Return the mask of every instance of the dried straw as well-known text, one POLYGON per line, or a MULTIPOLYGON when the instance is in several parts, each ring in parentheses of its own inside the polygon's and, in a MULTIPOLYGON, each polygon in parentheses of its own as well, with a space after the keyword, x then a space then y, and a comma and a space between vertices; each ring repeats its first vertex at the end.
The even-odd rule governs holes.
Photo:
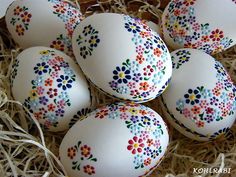
MULTIPOLYGON (((3 24, 2 20, 0 20, 0 177, 5 177, 12 176, 16 177, 21 176, 27 177, 40 176, 46 177, 51 176, 62 177, 67 175, 58 158, 58 149, 65 132, 54 134, 47 132, 42 132, 39 124, 33 116, 23 108, 21 103, 13 100, 10 92, 9 77, 10 69, 13 61, 20 51, 20 49, 13 41, 3 24)), ((165 158, 158 168, 149 177, 163 176, 170 177, 176 176, 180 177, 191 176, 197 176, 197 174, 193 174, 195 168, 217 168, 222 169, 227 168, 231 168, 231 174, 203 174, 200 176, 236 176, 236 125, 234 125, 229 136, 210 142, 196 142, 185 137, 169 126, 170 137, 171 139, 165 158)), ((93 13, 100 12, 114 12, 128 14, 134 16, 148 19, 159 23, 162 11, 160 9, 160 0, 145 1, 137 0, 128 1, 122 0, 97 0, 97 2, 93 0, 81 1, 81 4, 88 4, 91 6, 81 6, 87 16, 93 13)), ((217 54, 215 57, 226 67, 235 84, 236 82, 236 46, 223 53, 217 54)), ((92 87, 93 101, 95 107, 115 101, 107 97, 92 87)), ((146 103, 146 104, 158 112, 162 115, 162 111, 159 105, 159 99, 146 103)), ((78 6, 78 1, 74 0, 74 1, 78 6)))

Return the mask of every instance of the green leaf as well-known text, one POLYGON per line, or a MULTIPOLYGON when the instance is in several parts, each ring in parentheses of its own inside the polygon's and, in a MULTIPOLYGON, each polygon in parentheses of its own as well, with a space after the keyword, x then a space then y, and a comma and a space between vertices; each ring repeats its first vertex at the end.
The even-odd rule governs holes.
POLYGON ((81 144, 81 141, 78 141, 77 145, 78 149, 81 144))
POLYGON ((144 127, 144 125, 140 123, 138 125, 142 127, 144 127))
POLYGON ((91 161, 97 162, 97 159, 96 158, 92 158, 91 161))
POLYGON ((78 162, 79 161, 72 161, 72 165, 76 165, 78 162))
POLYGON ((144 80, 147 81, 151 78, 144 77, 144 80))
POLYGON ((141 168, 140 167, 140 166, 136 166, 135 169, 141 168))
POLYGON ((80 171, 80 163, 77 167, 77 170, 80 171))

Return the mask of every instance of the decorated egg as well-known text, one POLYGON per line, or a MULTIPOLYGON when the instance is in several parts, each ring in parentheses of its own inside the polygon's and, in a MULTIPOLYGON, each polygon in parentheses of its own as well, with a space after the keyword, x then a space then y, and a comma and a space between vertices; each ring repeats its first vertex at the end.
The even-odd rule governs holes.
POLYGON ((171 59, 167 47, 159 36, 159 35, 139 19, 135 19, 126 15, 111 13, 102 13, 89 16, 78 25, 73 33, 72 42, 74 54, 82 70, 89 80, 99 89, 111 96, 124 100, 131 100, 137 102, 145 102, 153 99, 162 93, 165 89, 171 77, 172 69, 171 59))
POLYGON ((116 177, 127 176, 132 177, 145 176, 151 172, 160 162, 163 158, 168 145, 169 137, 166 125, 160 116, 153 110, 145 106, 135 103, 127 103, 120 102, 101 107, 92 112, 84 119, 76 123, 68 132, 65 136, 60 146, 59 153, 61 161, 69 176, 74 176, 86 177, 90 176, 99 177, 116 177))
POLYGON ((162 101, 165 114, 171 124, 182 133, 188 137, 198 140, 203 141, 211 140, 217 138, 223 134, 227 133, 234 122, 236 117, 236 88, 232 82, 229 75, 221 64, 209 55, 201 51, 194 49, 181 49, 171 52, 173 64, 173 76, 170 84, 167 90, 162 96, 162 101))
POLYGON ((18 55, 12 67, 11 78, 11 84, 12 94, 16 101, 20 101, 38 120, 42 125, 43 128, 50 131, 62 131, 67 129, 79 118, 85 114, 89 108, 91 103, 89 87, 86 80, 75 61, 60 51, 46 47, 33 47, 25 50, 18 55))
POLYGON ((168 5, 164 11, 162 18, 162 24, 164 36, 164 39, 167 45, 174 49, 184 48, 192 48, 201 50, 209 54, 214 54, 222 51, 236 44, 236 35, 235 31, 236 25, 236 18, 234 18, 236 15, 236 0, 230 0, 218 1, 212 0, 172 0, 168 5))
POLYGON ((34 46, 45 46, 57 49, 63 51, 69 55, 72 55, 72 48, 71 39, 74 28, 79 24, 82 18, 82 15, 79 9, 76 8, 69 3, 64 1, 58 0, 15 0, 9 7, 6 14, 6 21, 7 27, 13 38, 22 48, 26 48, 34 46))

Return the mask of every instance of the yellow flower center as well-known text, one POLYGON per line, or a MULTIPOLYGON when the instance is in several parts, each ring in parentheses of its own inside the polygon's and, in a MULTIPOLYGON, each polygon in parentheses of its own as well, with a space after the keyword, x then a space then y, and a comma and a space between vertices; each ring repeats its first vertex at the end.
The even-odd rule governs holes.
POLYGON ((68 82, 65 80, 63 80, 62 83, 65 84, 68 82))
POLYGON ((125 73, 124 72, 120 72, 119 75, 119 77, 123 79, 125 77, 125 73))
POLYGON ((41 71, 45 68, 42 66, 40 66, 39 69, 41 71))
POLYGON ((138 142, 137 144, 136 142, 134 145, 134 148, 138 148, 139 146, 138 142))
POLYGON ((189 98, 191 99, 189 100, 195 100, 196 96, 193 94, 191 94, 189 98))

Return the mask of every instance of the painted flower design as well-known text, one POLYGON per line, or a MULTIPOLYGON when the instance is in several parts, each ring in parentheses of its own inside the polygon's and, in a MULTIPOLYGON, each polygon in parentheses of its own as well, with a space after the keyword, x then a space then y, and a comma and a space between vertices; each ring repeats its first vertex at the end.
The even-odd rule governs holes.
POLYGON ((141 32, 141 27, 139 26, 135 23, 130 21, 130 22, 125 23, 125 27, 129 32, 136 33, 141 32))
POLYGON ((119 68, 121 67, 116 67, 116 70, 113 71, 114 77, 113 75, 113 79, 117 81, 119 83, 128 83, 128 79, 129 80, 131 79, 130 70, 128 70, 124 65, 123 67, 119 68))
POLYGON ((230 132, 230 128, 228 127, 221 129, 217 132, 216 131, 213 135, 212 134, 210 138, 213 139, 223 136, 224 136, 228 133, 230 132))
POLYGON ((96 169, 95 168, 92 164, 96 162, 97 162, 97 158, 95 158, 92 152, 92 151, 91 147, 85 144, 81 144, 83 143, 80 141, 78 141, 78 142, 75 146, 68 148, 68 152, 70 151, 72 150, 73 152, 72 156, 68 153, 68 157, 72 160, 72 168, 73 170, 77 170, 82 172, 83 171, 85 174, 92 175, 96 173, 96 169), (74 152, 75 150, 75 154, 74 156, 74 152), (82 169, 81 168, 82 165, 83 165, 82 169), (74 157, 76 156, 77 158, 74 157), (85 165, 82 164, 87 164, 85 165))
POLYGON ((144 145, 143 141, 142 139, 137 137, 138 136, 134 136, 133 139, 132 139, 128 141, 129 145, 127 147, 128 150, 132 152, 132 154, 141 153, 143 149, 144 145))
POLYGON ((72 147, 70 148, 68 148, 67 153, 68 151, 68 156, 71 160, 72 159, 76 156, 76 148, 72 147))
POLYGON ((233 40, 226 36, 225 37, 224 31, 219 28, 215 29, 212 29, 210 23, 198 23, 198 20, 196 16, 195 10, 195 6, 196 0, 174 0, 176 1, 171 1, 168 7, 168 15, 167 13, 164 18, 165 20, 164 28, 169 32, 169 37, 173 39, 173 41, 179 45, 181 45, 186 48, 194 48, 199 49, 209 54, 213 54, 219 52, 228 47, 232 44, 233 40))
MULTIPOLYGON (((135 19, 124 15, 124 27, 132 36, 132 41, 136 47, 137 55, 133 58, 127 58, 124 62, 117 66, 113 70, 112 77, 109 83, 110 88, 115 91, 120 95, 125 94, 130 96, 132 100, 136 102, 145 101, 149 100, 153 95, 158 87, 157 85, 163 80, 163 76, 166 72, 166 55, 167 49, 164 43, 162 43, 160 37, 149 28, 144 22, 139 19, 135 19), (155 58, 159 57, 160 59, 155 58)), ((155 97, 159 95, 158 93, 155 97)))
POLYGON ((80 148, 81 152, 81 155, 85 157, 87 157, 91 154, 90 153, 91 148, 89 146, 85 145, 80 148))
POLYGON ((35 73, 41 75, 44 73, 47 73, 49 70, 49 66, 44 62, 40 63, 37 63, 35 67, 34 68, 35 73))
POLYGON ((27 30, 28 30, 30 21, 31 21, 32 15, 29 11, 29 8, 25 6, 19 7, 21 6, 18 6, 13 10, 14 12, 13 16, 10 22, 13 26, 16 26, 15 30, 16 32, 19 36, 23 36, 27 30))
POLYGON ((90 55, 91 57, 93 50, 97 47, 100 42, 99 36, 99 32, 94 29, 91 25, 89 25, 84 27, 82 34, 79 35, 76 40, 80 50, 80 56, 84 58, 85 60, 88 55, 90 55))
POLYGON ((63 89, 64 90, 68 89, 72 87, 72 85, 71 85, 73 81, 70 77, 66 75, 67 76, 61 75, 60 74, 60 78, 57 79, 58 85, 57 84, 58 87, 63 89))
POLYGON ((175 60, 177 59, 173 56, 172 55, 173 68, 179 69, 180 66, 185 63, 188 62, 191 56, 191 53, 189 51, 182 49, 184 50, 178 50, 180 51, 176 52, 176 55, 178 59, 177 62, 175 60))
POLYGON ((84 173, 89 174, 87 175, 91 175, 95 174, 95 168, 93 166, 87 165, 83 167, 84 173))
POLYGON ((37 77, 31 81, 32 85, 32 89, 30 90, 28 98, 24 100, 24 104, 28 109, 29 111, 35 115, 42 125, 43 129, 48 129, 52 127, 58 127, 58 118, 65 116, 65 111, 67 107, 71 105, 71 101, 69 96, 65 92, 64 87, 66 87, 66 91, 72 87, 72 84, 75 80, 75 76, 72 70, 68 67, 68 63, 65 62, 63 57, 56 55, 54 51, 49 50, 39 51, 41 62, 36 64, 32 69, 37 77), (54 76, 55 66, 57 66, 57 68, 61 73, 65 74, 58 77, 57 81, 54 76), (67 70, 71 70, 69 75, 67 75, 67 70), (59 83, 55 87, 53 83, 55 82, 59 83), (70 86, 67 85, 70 84, 70 86))
POLYGON ((235 101, 235 94, 233 82, 231 81, 229 76, 226 71, 221 64, 217 61, 215 61, 215 68, 217 72, 216 77, 218 81, 216 83, 214 88, 210 90, 202 86, 192 89, 193 88, 188 89, 187 93, 180 99, 176 103, 176 110, 182 114, 187 118, 192 120, 196 125, 198 127, 204 127, 206 123, 210 123, 216 121, 220 121, 224 119, 228 116, 234 114, 236 109, 235 101), (234 95, 233 97, 227 97, 230 95, 234 95), (228 99, 221 99, 226 97, 228 99))

